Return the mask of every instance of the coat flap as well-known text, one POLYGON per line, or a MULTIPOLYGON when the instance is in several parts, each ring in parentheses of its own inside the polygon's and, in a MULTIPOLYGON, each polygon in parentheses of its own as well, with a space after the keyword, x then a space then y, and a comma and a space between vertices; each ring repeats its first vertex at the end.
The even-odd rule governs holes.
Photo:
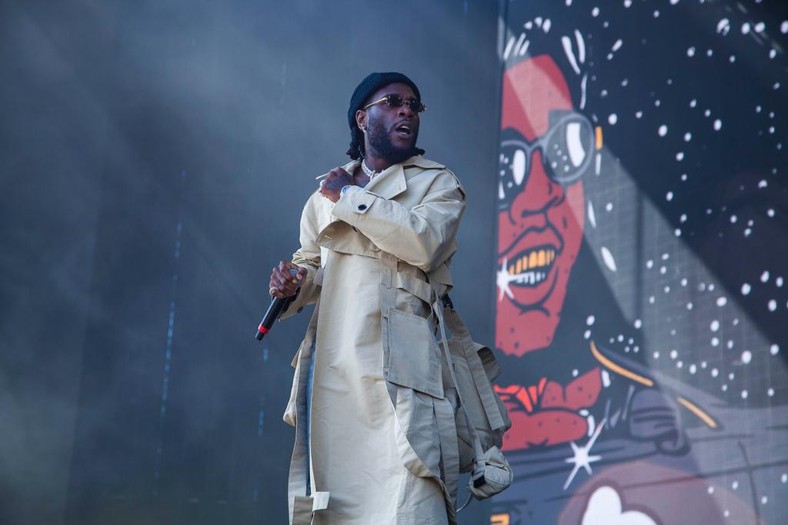
POLYGON ((404 170, 402 164, 397 164, 392 166, 371 180, 364 189, 369 192, 377 195, 385 199, 392 199, 404 192, 407 188, 407 183, 404 170))
POLYGON ((341 253, 374 257, 380 257, 380 249, 367 237, 353 228, 350 224, 339 220, 333 222, 321 231, 317 238, 317 242, 321 247, 341 253))
MULTIPOLYGON (((373 179, 364 189, 381 197, 387 199, 392 199, 406 190, 409 172, 421 173, 425 170, 436 169, 445 169, 444 165, 419 156, 413 156, 400 164, 396 164, 385 170, 373 179), (410 168, 417 168, 415 171, 410 168)), ((354 168, 356 167, 352 163, 347 166, 354 168)))

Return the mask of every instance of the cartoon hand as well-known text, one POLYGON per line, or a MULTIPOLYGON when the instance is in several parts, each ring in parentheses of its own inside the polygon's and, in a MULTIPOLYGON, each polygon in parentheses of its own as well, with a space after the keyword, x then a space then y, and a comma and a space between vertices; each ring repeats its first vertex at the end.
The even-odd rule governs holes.
POLYGON ((656 388, 649 388, 636 391, 632 397, 627 412, 630 433, 633 438, 643 440, 653 441, 659 450, 665 454, 678 455, 685 453, 689 450, 689 443, 680 422, 677 408, 668 396, 656 388))

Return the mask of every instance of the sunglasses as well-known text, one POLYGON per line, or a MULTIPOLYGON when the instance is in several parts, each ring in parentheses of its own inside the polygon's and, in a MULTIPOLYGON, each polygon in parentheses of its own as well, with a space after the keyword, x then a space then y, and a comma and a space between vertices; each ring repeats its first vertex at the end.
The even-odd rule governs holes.
POLYGON ((545 173, 553 180, 565 186, 575 182, 585 174, 590 166, 596 146, 596 137, 593 125, 584 115, 571 111, 551 111, 549 119, 550 123, 548 131, 534 142, 529 142, 516 130, 509 128, 503 131, 499 154, 499 200, 507 201, 522 191, 532 167, 534 152, 538 149, 542 150, 541 160, 545 173))
POLYGON ((381 98, 364 106, 362 109, 365 110, 374 105, 382 103, 385 103, 388 108, 399 108, 404 104, 408 106, 413 112, 418 113, 424 112, 428 107, 415 98, 404 99, 400 94, 387 94, 381 98))

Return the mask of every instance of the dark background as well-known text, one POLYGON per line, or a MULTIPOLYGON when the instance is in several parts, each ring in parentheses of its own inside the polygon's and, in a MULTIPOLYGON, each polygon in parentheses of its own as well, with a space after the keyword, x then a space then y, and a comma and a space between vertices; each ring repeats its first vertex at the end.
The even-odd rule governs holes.
MULTIPOLYGON (((0 523, 259 523, 286 523, 286 475, 293 431, 280 420, 292 379, 289 364, 309 316, 305 314, 278 327, 261 345, 252 334, 268 302, 266 287, 271 266, 295 250, 301 205, 315 186, 314 177, 348 160, 347 102, 355 85, 370 71, 401 70, 416 81, 430 110, 423 117, 420 144, 431 158, 447 164, 462 180, 470 197, 455 264, 455 303, 478 340, 492 341, 494 186, 498 132, 498 2, 476 0, 331 2, 309 1, 77 1, 5 1, 0 4, 0 282, 0 523)), ((482 522, 483 505, 475 503, 464 514, 466 523, 482 522)))

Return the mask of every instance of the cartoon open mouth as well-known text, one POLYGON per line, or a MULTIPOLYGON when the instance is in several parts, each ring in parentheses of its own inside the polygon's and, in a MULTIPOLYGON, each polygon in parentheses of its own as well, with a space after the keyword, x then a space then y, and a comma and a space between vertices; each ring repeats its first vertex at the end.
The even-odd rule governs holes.
POLYGON ((551 295, 556 284, 558 272, 557 260, 561 254, 560 250, 553 242, 544 242, 548 239, 542 239, 543 243, 533 246, 525 247, 510 259, 506 258, 501 259, 496 279, 496 283, 498 290, 498 301, 506 299, 522 311, 541 308, 541 304, 551 295))
POLYGON ((544 246, 525 250, 516 255, 511 261, 507 261, 508 281, 510 286, 536 286, 545 280, 551 269, 556 256, 556 250, 548 246, 544 246))

